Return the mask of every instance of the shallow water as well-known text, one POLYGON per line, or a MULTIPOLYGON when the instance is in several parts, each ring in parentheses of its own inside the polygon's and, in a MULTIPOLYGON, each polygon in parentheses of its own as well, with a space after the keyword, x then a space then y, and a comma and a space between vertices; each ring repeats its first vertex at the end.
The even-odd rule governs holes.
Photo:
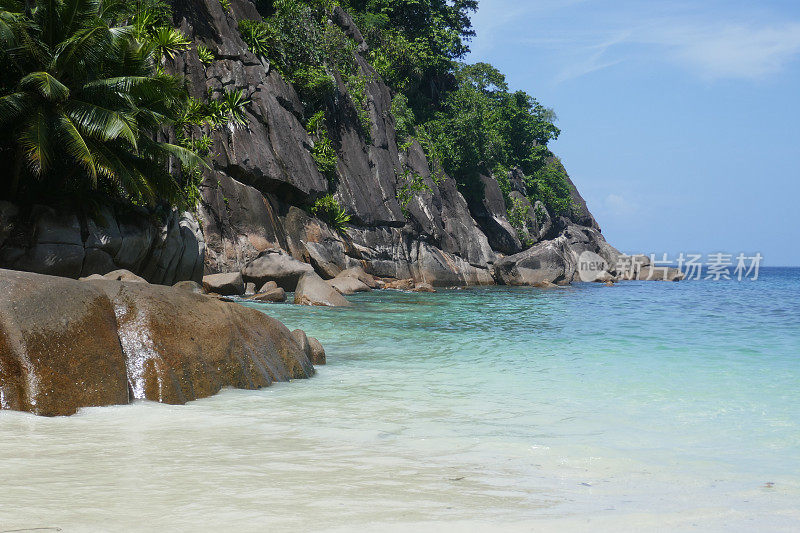
POLYGON ((357 305, 350 309, 319 309, 282 305, 254 304, 294 328, 299 326, 325 343, 329 363, 315 378, 255 391, 231 391, 181 407, 149 403, 85 410, 73 417, 49 419, 13 412, 0 412, 0 532, 24 528, 60 528, 64 531, 383 530, 643 531, 800 531, 800 269, 771 269, 755 282, 624 283, 612 288, 587 283, 555 290, 492 288, 421 294, 378 292, 352 297, 357 305))

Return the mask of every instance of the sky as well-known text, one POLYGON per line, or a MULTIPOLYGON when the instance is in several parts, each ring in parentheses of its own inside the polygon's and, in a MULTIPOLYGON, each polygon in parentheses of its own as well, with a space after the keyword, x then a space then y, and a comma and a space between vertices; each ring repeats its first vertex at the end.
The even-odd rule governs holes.
POLYGON ((556 112, 562 136, 549 147, 560 157, 610 243, 625 252, 667 254, 672 260, 680 253, 762 253, 766 266, 800 265, 800 1, 668 0, 546 0, 534 1, 482 0, 472 22, 478 35, 472 41, 468 62, 487 61, 504 72, 512 89, 523 89, 556 112))

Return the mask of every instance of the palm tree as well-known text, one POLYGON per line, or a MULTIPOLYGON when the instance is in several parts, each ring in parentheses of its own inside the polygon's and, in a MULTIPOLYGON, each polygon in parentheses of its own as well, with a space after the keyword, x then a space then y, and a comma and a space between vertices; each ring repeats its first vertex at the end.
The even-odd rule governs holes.
POLYGON ((130 2, 115 0, 37 0, 27 7, 16 0, 0 0, 0 147, 14 159, 9 190, 15 196, 22 188, 67 191, 99 189, 108 194, 136 203, 155 203, 159 200, 181 205, 184 191, 169 170, 169 161, 175 158, 184 166, 196 168, 203 163, 192 150, 156 140, 158 132, 172 126, 183 113, 189 97, 183 80, 164 73, 160 64, 165 50, 164 43, 141 38, 141 29, 130 18, 130 2))

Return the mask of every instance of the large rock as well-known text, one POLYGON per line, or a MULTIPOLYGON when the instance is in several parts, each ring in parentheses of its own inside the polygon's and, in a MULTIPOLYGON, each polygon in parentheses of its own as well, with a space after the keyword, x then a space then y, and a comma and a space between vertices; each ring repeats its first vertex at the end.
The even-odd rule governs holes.
POLYGON ((270 249, 263 252, 256 258, 247 264, 242 270, 242 275, 245 281, 255 283, 258 287, 269 281, 274 281, 280 287, 287 291, 294 291, 300 278, 305 274, 314 272, 313 267, 309 264, 298 261, 282 250, 278 249, 270 249))
POLYGON ((311 350, 312 355, 311 362, 315 365, 326 365, 326 352, 323 346, 320 341, 313 337, 308 337, 309 343, 311 350))
POLYGON ((0 352, 0 408, 27 411, 37 414, 51 416, 73 414, 79 407, 129 403, 126 359, 118 337, 114 308, 104 291, 87 283, 67 279, 6 270, 0 270, 0 352))
POLYGON ((272 287, 263 288, 259 292, 248 298, 250 300, 264 302, 283 302, 287 300, 286 293, 282 288, 276 286, 272 287))
POLYGON ((336 276, 337 278, 354 277, 371 289, 376 289, 380 287, 376 279, 371 275, 365 272, 363 268, 359 266, 354 267, 342 271, 336 276))
POLYGON ((572 280, 575 270, 575 263, 568 249, 564 238, 560 237, 556 240, 542 242, 516 255, 505 257, 496 263, 494 273, 498 281, 506 285, 532 285, 564 281, 568 282, 572 280))
POLYGON ((83 407, 122 404, 141 399, 177 404, 214 394, 224 387, 256 389, 277 381, 311 376, 313 370, 306 354, 282 324, 255 310, 174 288, 140 283, 99 280, 85 282, 30 273, 0 270, 0 289, 5 296, 0 302, 0 408, 22 410, 42 415, 68 415, 83 407))
POLYGON ((341 277, 337 277, 327 282, 340 293, 344 295, 348 295, 360 292, 368 292, 372 290, 370 287, 355 277, 349 276, 345 276, 341 277))
POLYGON ((310 272, 303 275, 300 279, 296 288, 294 299, 295 304, 303 305, 320 306, 339 307, 352 305, 349 301, 329 284, 315 273, 310 272))
POLYGON ((234 272, 232 273, 224 273, 209 275, 203 277, 203 288, 205 292, 218 294, 223 296, 242 295, 245 293, 245 287, 241 272, 234 272))

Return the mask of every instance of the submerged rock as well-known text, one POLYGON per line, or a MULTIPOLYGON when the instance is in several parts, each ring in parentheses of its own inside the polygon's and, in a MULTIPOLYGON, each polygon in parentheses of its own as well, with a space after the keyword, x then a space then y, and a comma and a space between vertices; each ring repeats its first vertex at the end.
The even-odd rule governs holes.
POLYGON ((311 272, 303 275, 300 279, 297 286, 294 297, 294 303, 300 305, 323 306, 335 307, 342 306, 350 306, 352 304, 334 288, 315 273, 311 272))
POLYGON ((422 283, 417 283, 413 289, 414 292, 423 292, 432 293, 436 292, 436 291, 433 286, 428 283, 420 282, 422 283))
POLYGON ((387 281, 384 285, 384 289, 396 290, 409 291, 414 289, 415 284, 413 279, 402 279, 398 280, 387 281))
POLYGON ((105 280, 80 281, 0 269, 0 290, 4 296, 0 303, 0 408, 26 411, 49 416, 73 414, 82 407, 124 404, 141 399, 177 404, 214 394, 224 387, 256 389, 277 381, 308 377, 314 373, 309 359, 283 324, 253 309, 165 286, 105 280))

